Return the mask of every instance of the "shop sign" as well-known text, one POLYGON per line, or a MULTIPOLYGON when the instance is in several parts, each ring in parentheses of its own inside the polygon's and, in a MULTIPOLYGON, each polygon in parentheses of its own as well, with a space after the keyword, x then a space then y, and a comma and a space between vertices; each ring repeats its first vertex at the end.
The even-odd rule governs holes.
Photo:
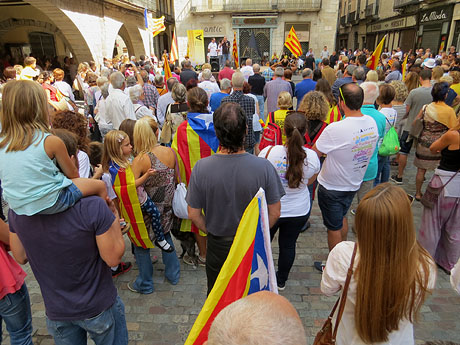
POLYGON ((215 36, 224 36, 225 30, 223 25, 208 25, 203 27, 204 36, 206 37, 215 36))
POLYGON ((278 26, 278 22, 277 17, 233 17, 232 20, 232 26, 235 27, 276 27, 278 26))
POLYGON ((390 31, 396 29, 405 28, 403 27, 413 26, 415 23, 415 18, 411 17, 403 17, 405 18, 400 18, 383 22, 374 24, 372 24, 369 31, 372 32, 386 31, 390 31))
POLYGON ((421 11, 420 19, 420 23, 431 23, 449 21, 451 17, 452 13, 452 7, 448 7, 450 8, 435 8, 422 12, 421 11))

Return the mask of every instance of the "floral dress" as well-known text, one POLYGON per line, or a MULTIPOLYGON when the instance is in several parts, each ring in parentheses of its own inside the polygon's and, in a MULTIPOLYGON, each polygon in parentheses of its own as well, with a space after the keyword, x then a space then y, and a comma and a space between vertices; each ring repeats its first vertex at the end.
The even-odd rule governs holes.
MULTIPOLYGON (((170 168, 160 161, 153 153, 149 152, 148 155, 151 162, 151 168, 156 170, 155 174, 147 179, 144 185, 145 190, 150 198, 155 203, 159 210, 161 215, 161 222, 165 233, 171 231, 175 218, 172 207, 172 202, 175 190, 175 169, 170 168)), ((150 227, 151 222, 145 220, 149 215, 143 215, 146 226, 150 227)), ((151 233, 151 229, 149 229, 149 233, 151 233)))

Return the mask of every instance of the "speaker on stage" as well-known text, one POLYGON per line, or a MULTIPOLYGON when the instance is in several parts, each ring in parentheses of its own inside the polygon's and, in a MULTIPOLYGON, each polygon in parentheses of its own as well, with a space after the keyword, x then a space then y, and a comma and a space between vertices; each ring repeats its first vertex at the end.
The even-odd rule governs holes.
POLYGON ((217 57, 210 57, 211 71, 212 72, 219 72, 220 68, 219 62, 219 58, 217 57))

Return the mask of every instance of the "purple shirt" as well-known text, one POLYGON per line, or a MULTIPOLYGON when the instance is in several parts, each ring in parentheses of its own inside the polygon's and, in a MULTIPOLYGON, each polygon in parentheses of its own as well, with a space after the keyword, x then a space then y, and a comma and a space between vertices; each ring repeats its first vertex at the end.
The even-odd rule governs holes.
POLYGON ((290 83, 284 80, 280 77, 278 77, 271 81, 270 81, 265 85, 263 94, 267 102, 267 109, 268 113, 273 112, 279 109, 277 106, 277 102, 279 94, 283 91, 287 91, 292 97, 292 89, 290 83))
POLYGON ((9 218, 10 231, 17 234, 24 247, 33 272, 40 286, 45 305, 47 317, 51 320, 58 321, 71 321, 82 320, 94 317, 112 306, 117 296, 117 291, 112 280, 111 270, 100 257, 96 241, 96 236, 104 234, 111 226, 115 218, 102 198, 92 196, 83 198, 72 207, 65 211, 54 215, 41 215, 27 216, 17 215, 10 209, 9 218))

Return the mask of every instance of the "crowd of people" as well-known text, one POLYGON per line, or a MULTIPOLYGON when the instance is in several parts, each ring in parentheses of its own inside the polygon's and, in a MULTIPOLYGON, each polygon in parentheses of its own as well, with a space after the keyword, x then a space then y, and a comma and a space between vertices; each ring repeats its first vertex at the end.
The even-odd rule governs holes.
MULTIPOLYGON (((96 344, 127 344, 128 335, 123 304, 111 279, 130 270, 133 264, 121 260, 125 251, 124 233, 128 232, 139 275, 126 286, 132 293, 151 294, 154 290, 151 250, 154 244, 161 249, 165 278, 173 285, 180 283, 180 260, 189 265, 205 267, 209 294, 230 251, 242 214, 260 187, 265 191, 272 242, 277 236, 279 251, 276 274, 278 290, 289 289, 289 275, 295 261, 297 238, 309 227, 312 204, 316 198, 327 235, 328 261, 310 263, 322 273, 321 290, 326 296, 348 289, 343 317, 337 319, 337 344, 414 344, 413 324, 427 295, 435 289, 436 265, 451 276, 452 285, 460 294, 460 228, 460 119, 460 61, 455 50, 434 55, 430 50, 384 52, 375 71, 366 66, 372 52, 365 50, 333 52, 324 47, 317 59, 311 50, 299 58, 273 56, 267 67, 247 59, 236 70, 228 58, 229 44, 225 37, 219 44, 212 40, 208 48, 212 58, 224 50, 220 73, 212 73, 208 62, 196 70, 188 57, 179 64, 169 66, 173 76, 165 80, 162 62, 146 56, 104 60, 101 67, 92 62, 76 65, 68 59, 39 67, 35 58, 26 56, 23 66, 5 66, 1 87, 0 177, 2 196, 9 205, 8 220, 2 210, 0 225, 0 319, 5 321, 12 343, 32 344, 32 318, 24 271, 18 266, 29 261, 45 301, 48 329, 57 344, 80 343, 89 334, 96 344), (410 183, 404 175, 412 145, 415 151, 416 195, 407 195, 399 185, 410 183), (188 217, 176 217, 173 201, 178 183, 185 183, 188 217), (417 235, 411 208, 413 200, 424 203, 421 224, 417 235), (347 240, 349 214, 353 215, 356 243, 347 240), (397 137, 390 150, 383 150, 392 133, 397 137), (180 242, 182 254, 178 256, 171 234, 180 242), (424 183, 427 171, 435 172, 425 188, 424 183), (348 272, 354 272, 349 286, 344 287, 348 272), (303 79, 296 85, 291 78, 298 73, 303 79), (397 174, 390 176, 390 166, 397 166, 397 174), (350 209, 356 195, 358 207, 350 209), (21 310, 12 317, 11 310, 21 310)), ((305 334, 293 307, 269 294, 240 301, 218 317, 210 332, 208 344, 225 344, 232 329, 244 329, 232 317, 277 305, 288 315, 283 320, 295 344, 306 344, 305 334)), ((268 320, 282 329, 278 316, 268 320)))

